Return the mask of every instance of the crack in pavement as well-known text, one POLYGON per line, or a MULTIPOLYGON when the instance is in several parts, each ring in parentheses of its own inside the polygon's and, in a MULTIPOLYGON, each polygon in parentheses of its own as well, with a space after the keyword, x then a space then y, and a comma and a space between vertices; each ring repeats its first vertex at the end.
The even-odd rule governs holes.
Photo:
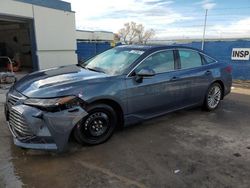
POLYGON ((130 179, 126 177, 118 175, 114 173, 107 169, 96 166, 92 164, 80 161, 77 161, 80 165, 91 170, 99 171, 100 172, 109 176, 110 177, 116 178, 117 179, 123 182, 128 185, 133 185, 139 188, 146 188, 146 186, 136 181, 130 179))

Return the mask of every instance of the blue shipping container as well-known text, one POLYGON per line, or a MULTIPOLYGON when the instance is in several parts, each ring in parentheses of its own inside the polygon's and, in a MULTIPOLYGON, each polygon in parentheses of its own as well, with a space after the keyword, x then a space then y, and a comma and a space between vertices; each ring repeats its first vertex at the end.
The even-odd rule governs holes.
POLYGON ((85 42, 77 42, 77 50, 76 52, 78 56, 78 60, 86 60, 92 57, 109 49, 112 48, 109 42, 101 43, 85 42))

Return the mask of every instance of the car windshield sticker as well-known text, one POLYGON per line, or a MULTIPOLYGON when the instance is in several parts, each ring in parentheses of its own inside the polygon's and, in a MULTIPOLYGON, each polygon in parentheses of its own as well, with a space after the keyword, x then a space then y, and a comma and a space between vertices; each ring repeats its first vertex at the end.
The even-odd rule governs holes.
POLYGON ((144 51, 136 50, 132 50, 128 53, 131 53, 141 55, 145 52, 144 51))

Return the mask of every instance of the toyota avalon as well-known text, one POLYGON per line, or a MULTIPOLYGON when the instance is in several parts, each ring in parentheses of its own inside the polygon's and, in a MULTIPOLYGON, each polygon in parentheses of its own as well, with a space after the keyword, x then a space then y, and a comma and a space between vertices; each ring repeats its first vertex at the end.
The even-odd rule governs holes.
POLYGON ((176 46, 143 46, 131 45, 127 46, 120 46, 106 51, 82 63, 75 65, 64 66, 32 73, 24 77, 13 85, 6 97, 5 113, 9 128, 14 138, 14 142, 17 146, 26 148, 65 151, 70 136, 74 136, 80 144, 94 145, 102 143, 109 139, 114 132, 115 128, 132 124, 184 108, 196 106, 202 106, 209 111, 216 109, 224 97, 230 92, 232 81, 231 66, 226 63, 219 62, 202 51, 192 48, 176 46))

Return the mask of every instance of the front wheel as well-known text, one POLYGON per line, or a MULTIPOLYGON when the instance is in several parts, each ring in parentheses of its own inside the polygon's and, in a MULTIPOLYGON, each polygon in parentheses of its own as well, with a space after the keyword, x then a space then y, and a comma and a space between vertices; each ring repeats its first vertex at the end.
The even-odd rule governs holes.
POLYGON ((91 106, 88 110, 88 116, 79 122, 76 126, 74 130, 74 135, 76 139, 80 144, 95 145, 103 143, 111 137, 115 129, 117 123, 117 119, 116 114, 113 109, 109 106, 104 104, 98 104, 100 105, 95 105, 91 106))
POLYGON ((220 101, 222 97, 222 88, 220 84, 219 83, 215 83, 211 85, 208 90, 205 98, 204 105, 205 109, 209 111, 211 111, 217 108, 220 103, 220 101))

